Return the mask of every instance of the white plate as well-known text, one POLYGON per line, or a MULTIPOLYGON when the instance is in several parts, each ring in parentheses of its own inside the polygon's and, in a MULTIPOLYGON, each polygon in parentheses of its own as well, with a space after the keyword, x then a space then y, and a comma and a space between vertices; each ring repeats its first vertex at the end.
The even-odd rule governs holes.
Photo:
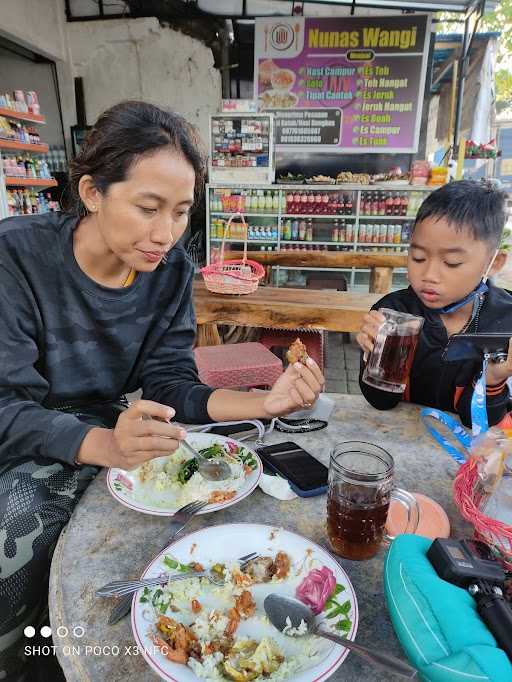
MULTIPOLYGON (((252 551, 273 556, 279 551, 285 551, 292 560, 291 577, 283 582, 260 584, 249 588, 257 605, 256 615, 246 621, 242 621, 237 632, 237 636, 250 636, 258 640, 267 635, 283 647, 286 657, 286 648, 297 651, 304 650, 309 637, 288 637, 279 633, 269 622, 262 622, 260 615, 264 616, 263 601, 267 594, 275 592, 294 596, 296 587, 311 569, 305 563, 311 559, 317 560, 321 566, 326 566, 335 574, 336 582, 345 588, 338 597, 339 601, 350 601, 351 605, 348 615, 352 622, 351 628, 346 635, 351 641, 355 639, 358 623, 358 607, 354 589, 346 573, 332 555, 315 543, 297 534, 267 525, 239 523, 213 526, 199 530, 182 538, 163 551, 150 563, 142 574, 143 578, 156 576, 167 570, 162 560, 166 554, 184 563, 190 562, 192 558, 207 567, 217 562, 230 562, 252 551), (302 571, 299 575, 295 575, 299 567, 302 571)), ((190 667, 170 662, 154 645, 148 634, 154 628, 155 617, 152 607, 147 603, 139 603, 139 593, 135 595, 131 613, 132 629, 139 650, 151 667, 162 679, 177 682, 201 682, 204 678, 198 678, 190 667)), ((314 644, 321 650, 318 659, 307 659, 306 667, 296 672, 289 678, 297 682, 318 682, 331 676, 349 654, 348 649, 324 639, 314 638, 314 644)), ((166 614, 178 620, 184 613, 183 612, 166 614)), ((193 620, 189 617, 183 619, 189 623, 193 620)), ((204 594, 198 598, 208 600, 204 594)))
MULTIPOLYGON (((110 468, 107 474, 107 486, 113 497, 126 507, 147 514, 163 516, 172 516, 181 505, 177 504, 172 491, 168 491, 164 502, 152 500, 146 495, 138 474, 138 470, 126 471, 116 468, 110 468)), ((207 505, 197 513, 204 514, 220 510, 235 504, 251 494, 258 484, 263 468, 260 458, 252 449, 243 443, 220 435, 205 433, 189 433, 186 440, 196 449, 206 448, 216 443, 224 444, 229 441, 234 443, 250 452, 256 461, 257 467, 245 479, 244 483, 237 491, 233 498, 224 502, 207 505)), ((161 492, 160 497, 165 496, 161 492)))

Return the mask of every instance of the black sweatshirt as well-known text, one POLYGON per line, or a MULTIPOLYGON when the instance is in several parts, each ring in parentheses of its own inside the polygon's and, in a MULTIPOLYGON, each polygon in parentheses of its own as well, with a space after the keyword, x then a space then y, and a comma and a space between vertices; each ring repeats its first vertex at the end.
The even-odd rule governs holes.
POLYGON ((174 247, 168 255, 168 262, 151 273, 139 273, 131 286, 124 288, 107 288, 93 281, 79 267, 74 257, 72 241, 77 219, 62 212, 10 218, 0 222, 0 464, 10 459, 38 455, 72 464, 84 437, 93 426, 71 414, 54 409, 68 404, 77 406, 115 401, 123 394, 142 388, 144 398, 173 406, 178 421, 203 423, 209 421, 207 402, 212 389, 200 383, 194 359, 195 319, 192 302, 193 265, 180 245, 174 247))
MULTIPOLYGON (((471 426, 471 400, 473 392, 473 382, 481 372, 481 363, 464 361, 447 363, 441 359, 448 342, 448 334, 439 314, 424 306, 410 287, 387 295, 374 305, 372 309, 385 307, 423 317, 425 321, 421 333, 406 390, 404 395, 380 390, 365 383, 362 379, 364 364, 362 356, 359 382, 363 395, 373 407, 383 410, 394 408, 402 399, 458 414, 464 425, 471 426)), ((512 292, 489 285, 489 291, 485 294, 479 314, 465 330, 469 333, 510 333, 512 329, 512 292)), ((487 408, 489 424, 495 426, 511 408, 509 390, 506 384, 500 391, 494 391, 491 387, 487 392, 487 408)))

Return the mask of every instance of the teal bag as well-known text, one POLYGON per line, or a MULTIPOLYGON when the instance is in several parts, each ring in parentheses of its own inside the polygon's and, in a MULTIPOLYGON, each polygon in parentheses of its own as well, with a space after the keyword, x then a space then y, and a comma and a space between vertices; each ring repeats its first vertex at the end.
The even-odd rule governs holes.
POLYGON ((512 682, 512 664, 504 651, 499 649, 493 636, 478 614, 475 601, 467 591, 440 578, 425 554, 432 543, 430 539, 414 535, 401 535, 394 540, 388 550, 384 565, 384 586, 387 605, 395 632, 412 665, 418 669, 421 679, 431 682, 512 682))

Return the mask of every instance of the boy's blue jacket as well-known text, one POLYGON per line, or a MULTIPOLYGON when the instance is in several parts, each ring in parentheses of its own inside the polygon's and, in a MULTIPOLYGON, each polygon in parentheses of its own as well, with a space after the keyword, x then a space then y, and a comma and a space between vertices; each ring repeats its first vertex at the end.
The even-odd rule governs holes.
MULTIPOLYGON (((448 334, 439 314, 426 308, 410 287, 387 295, 374 305, 373 309, 385 307, 423 317, 425 320, 404 395, 378 390, 362 381, 363 363, 361 359, 360 386, 363 394, 369 403, 377 409, 390 409, 403 400, 457 413, 466 427, 471 425, 470 407, 473 390, 473 380, 477 378, 481 369, 479 363, 466 361, 445 363, 441 358, 448 341, 448 334)), ((509 333, 512 337, 512 292, 496 287, 489 283, 489 291, 483 295, 479 311, 464 332, 470 333, 509 333)), ((512 407, 508 386, 504 385, 497 390, 488 387, 487 406, 489 425, 498 424, 512 407)))

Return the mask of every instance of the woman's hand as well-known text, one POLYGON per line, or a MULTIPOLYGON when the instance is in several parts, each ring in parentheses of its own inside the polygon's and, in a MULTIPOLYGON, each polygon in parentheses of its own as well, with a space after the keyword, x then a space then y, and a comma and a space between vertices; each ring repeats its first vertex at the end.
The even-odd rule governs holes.
POLYGON ((365 314, 360 332, 356 335, 356 341, 360 346, 364 353, 364 360, 366 361, 368 355, 373 349, 376 337, 379 329, 386 320, 383 314, 376 310, 372 310, 365 314))
POLYGON ((156 402, 145 400, 137 400, 120 415, 114 429, 92 429, 85 437, 76 459, 77 463, 121 468, 125 470, 132 470, 148 460, 173 453, 180 445, 180 441, 186 437, 186 432, 182 427, 169 423, 176 412, 171 408, 156 402))
POLYGON ((263 406, 269 416, 281 416, 305 407, 310 408, 317 399, 324 386, 325 381, 319 367, 312 358, 308 358, 307 366, 299 362, 289 365, 286 370, 275 383, 265 399, 263 406))

